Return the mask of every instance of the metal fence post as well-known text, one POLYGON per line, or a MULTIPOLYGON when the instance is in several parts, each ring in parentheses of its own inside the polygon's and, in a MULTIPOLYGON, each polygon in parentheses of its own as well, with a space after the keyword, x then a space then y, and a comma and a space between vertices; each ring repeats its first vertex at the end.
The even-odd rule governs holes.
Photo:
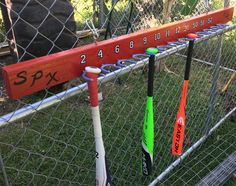
POLYGON ((104 8, 105 5, 104 0, 99 0, 99 23, 101 27, 104 23, 105 21, 105 14, 104 16, 105 6, 104 8))
POLYGON ((205 0, 204 3, 205 1, 205 5, 208 13, 209 9, 210 11, 209 1, 210 0, 205 0))
MULTIPOLYGON (((207 135, 208 135, 210 129, 210 125, 212 121, 212 113, 215 101, 216 94, 217 94, 216 90, 217 86, 217 82, 219 74, 220 67, 221 55, 223 43, 223 35, 220 35, 219 46, 216 59, 216 63, 214 67, 213 74, 212 85, 210 93, 210 98, 208 106, 207 116, 205 128, 204 134, 207 135)), ((224 6, 225 8, 229 6, 230 4, 230 0, 224 0, 224 6)))
POLYGON ((213 73, 212 84, 210 92, 210 97, 208 106, 207 115, 206 121, 204 134, 207 135, 209 134, 210 129, 212 121, 213 110, 215 103, 215 99, 217 95, 217 83, 219 75, 220 66, 222 50, 223 42, 223 37, 222 33, 219 37, 219 45, 216 58, 216 64, 214 66, 213 73))
POLYGON ((224 0, 224 7, 228 7, 230 4, 230 0, 224 0))

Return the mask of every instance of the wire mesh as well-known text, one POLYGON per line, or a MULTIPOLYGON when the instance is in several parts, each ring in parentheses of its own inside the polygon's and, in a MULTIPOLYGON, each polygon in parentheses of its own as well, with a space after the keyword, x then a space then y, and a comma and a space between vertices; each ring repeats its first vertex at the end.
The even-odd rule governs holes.
MULTIPOLYGON (((57 103, 44 109, 37 109, 47 99, 63 91, 70 92, 72 87, 79 87, 84 81, 79 78, 66 84, 48 89, 15 101, 9 100, 6 94, 2 78, 0 84, 0 115, 12 114, 10 118, 20 109, 27 106, 33 108, 34 112, 5 126, 0 129, 0 155, 2 160, 0 164, 1 182, 11 185, 93 185, 95 178, 95 147, 92 123, 86 87, 75 93, 73 97, 66 99, 58 98, 57 103), (37 101, 37 107, 31 106, 37 101)), ((46 2, 41 0, 29 0, 24 3, 13 3, 12 7, 5 1, 1 1, 2 11, 6 11, 8 15, 2 15, 4 19, 9 18, 8 25, 5 20, 0 31, 2 42, 8 42, 13 55, 0 57, 0 67, 16 62, 45 55, 94 42, 92 31, 86 21, 90 20, 100 35, 99 40, 124 34, 156 26, 206 12, 211 9, 216 9, 223 6, 217 1, 211 1, 209 5, 204 1, 196 1, 192 4, 188 4, 188 1, 163 1, 129 1, 75 0, 69 1, 51 0, 46 2), (22 34, 29 28, 30 36, 15 35, 20 28, 22 34), (60 14, 66 7, 68 8, 64 14, 60 14), (38 21, 34 16, 40 15, 38 21), (50 28, 56 26, 56 31, 50 28)), ((100 104, 104 143, 114 185, 147 185, 177 159, 171 155, 171 142, 173 130, 173 126, 178 108, 184 71, 186 50, 180 50, 177 54, 168 56, 163 59, 156 61, 159 65, 158 73, 155 73, 154 92, 155 133, 154 174, 149 177, 143 177, 141 171, 141 142, 143 118, 145 107, 146 84, 147 78, 147 65, 139 69, 133 69, 124 75, 117 75, 115 79, 105 83, 101 82, 99 88, 102 93, 100 104)), ((235 29, 221 36, 196 44, 194 51, 194 59, 191 71, 187 110, 187 125, 185 137, 184 151, 186 151, 205 134, 205 131, 213 128, 217 122, 236 107, 235 83, 231 83, 226 92, 222 93, 220 91, 230 78, 236 69, 235 38, 235 29), (216 66, 220 47, 221 49, 220 61, 218 72, 216 66), (211 86, 216 84, 216 94, 211 93, 211 86), (217 77, 213 78, 214 71, 219 73, 217 77), (206 127, 207 117, 210 119, 206 127), (209 101, 214 95, 214 101, 209 101), (208 111, 210 104, 212 111, 208 111), (223 36, 223 42, 219 41, 223 36)), ((181 183, 186 184, 195 183, 214 168, 211 164, 217 165, 235 149, 230 137, 235 137, 233 132, 235 127, 231 122, 220 129, 221 137, 216 143, 210 138, 210 149, 205 145, 198 151, 200 155, 196 154, 191 155, 184 164, 162 183, 164 185, 181 183), (208 158, 198 158, 206 155, 214 159, 207 164, 208 158), (215 149, 219 149, 219 155, 215 155, 215 149)))
MULTIPOLYGON (((232 172, 231 168, 234 168, 231 166, 227 166, 223 163, 225 159, 230 158, 230 155, 235 155, 235 130, 230 131, 226 128, 234 126, 234 122, 228 122, 227 125, 222 126, 220 130, 219 130, 207 140, 205 144, 191 155, 189 156, 188 161, 184 161, 167 179, 160 184, 161 185, 175 184, 178 185, 196 185, 200 179, 203 184, 205 180, 205 185, 218 185, 220 180, 220 185, 223 185, 231 175, 227 175, 228 171, 232 172), (222 171, 219 175, 215 175, 216 177, 212 176, 211 182, 208 181, 205 176, 214 172, 215 169, 219 169, 219 166, 222 166, 222 171), (219 180, 216 179, 221 177, 221 179, 219 180)), ((236 163, 231 156, 232 163, 236 163)))

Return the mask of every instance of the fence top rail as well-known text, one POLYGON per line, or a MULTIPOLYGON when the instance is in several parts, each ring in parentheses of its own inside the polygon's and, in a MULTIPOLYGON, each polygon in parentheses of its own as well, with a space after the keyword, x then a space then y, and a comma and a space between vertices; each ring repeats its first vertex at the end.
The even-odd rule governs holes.
POLYGON ((233 7, 226 8, 206 13, 198 16, 164 25, 158 28, 153 28, 146 30, 133 33, 104 41, 98 42, 50 55, 7 66, 2 68, 4 80, 8 95, 12 99, 16 99, 56 85, 73 79, 82 75, 83 70, 87 66, 92 66, 101 67, 102 64, 116 64, 119 59, 129 59, 133 54, 142 53, 149 47, 153 47, 165 45, 171 41, 176 41, 176 39, 184 37, 191 32, 198 32, 218 24, 224 24, 231 20, 233 15, 233 7))

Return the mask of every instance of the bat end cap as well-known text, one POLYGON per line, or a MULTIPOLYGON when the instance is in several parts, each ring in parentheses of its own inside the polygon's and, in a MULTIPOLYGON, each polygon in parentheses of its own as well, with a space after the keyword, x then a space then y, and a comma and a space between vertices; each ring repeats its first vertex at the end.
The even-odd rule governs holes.
POLYGON ((147 48, 146 51, 147 54, 154 55, 158 53, 158 49, 153 47, 149 48, 147 48))
POLYGON ((198 35, 193 33, 190 33, 186 36, 191 39, 195 39, 198 38, 198 35))
POLYGON ((101 69, 97 67, 90 66, 86 66, 88 67, 85 67, 85 71, 89 73, 92 73, 97 74, 101 73, 101 69))

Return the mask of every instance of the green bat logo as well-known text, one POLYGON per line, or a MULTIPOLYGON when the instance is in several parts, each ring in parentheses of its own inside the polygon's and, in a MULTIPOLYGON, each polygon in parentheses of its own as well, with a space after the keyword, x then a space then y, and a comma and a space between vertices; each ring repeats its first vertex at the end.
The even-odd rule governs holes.
POLYGON ((153 97, 147 97, 147 104, 145 114, 144 124, 143 137, 143 142, 145 145, 147 149, 150 154, 153 154, 154 140, 154 128, 153 111, 153 97))
POLYGON ((153 98, 151 97, 147 97, 147 104, 145 112, 143 129, 142 146, 142 155, 143 173, 144 175, 148 175, 151 173, 153 161, 153 157, 154 139, 154 128, 153 109, 153 98))

